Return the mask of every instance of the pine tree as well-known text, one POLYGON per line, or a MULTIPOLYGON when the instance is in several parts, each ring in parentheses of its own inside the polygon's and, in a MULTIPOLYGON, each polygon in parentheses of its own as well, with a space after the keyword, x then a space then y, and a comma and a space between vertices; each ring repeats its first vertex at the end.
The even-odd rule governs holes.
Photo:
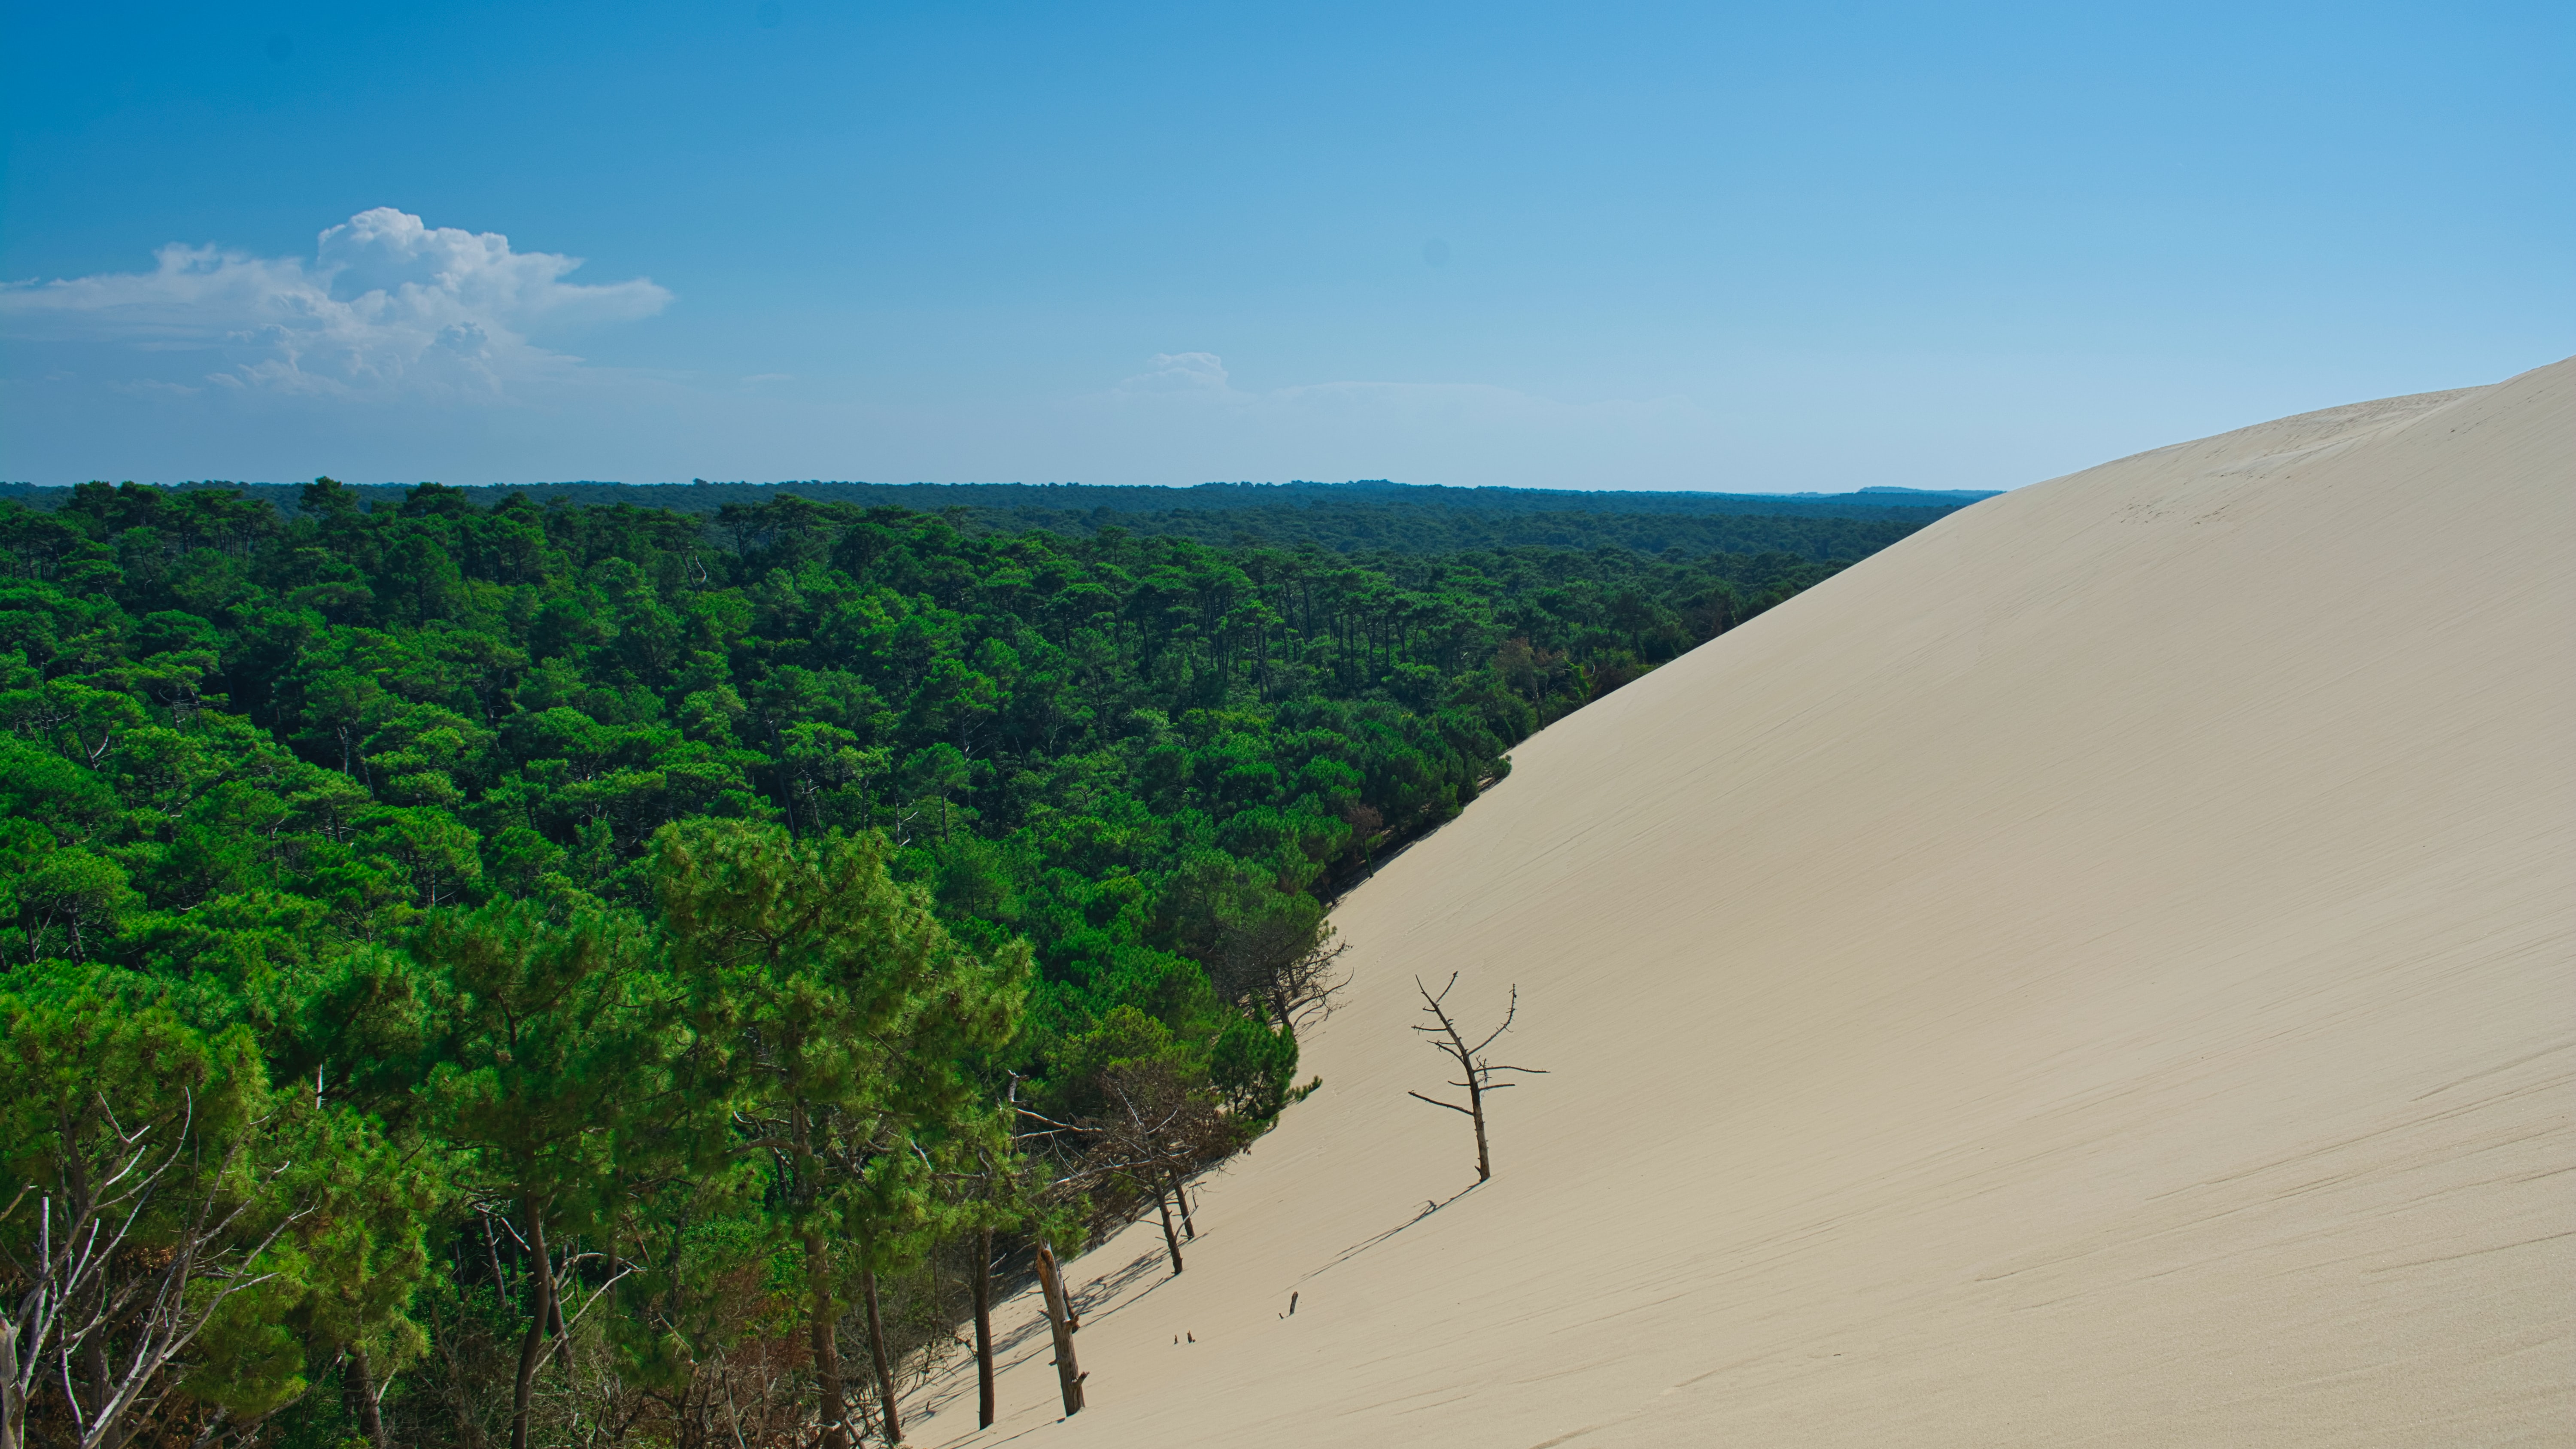
POLYGON ((940 1175, 967 1173, 1007 1147, 1004 1127, 968 1066, 1015 1031, 1030 965, 1019 942, 982 957, 948 935, 918 893, 898 887, 886 873, 887 844, 876 834, 795 840, 778 830, 719 820, 666 828, 656 839, 653 867, 675 972, 689 984, 697 1037, 722 1051, 743 1136, 739 1150, 765 1158, 773 1175, 776 1231, 801 1257, 803 1310, 813 1353, 824 1449, 850 1449, 855 1440, 837 1327, 856 1302, 866 1306, 876 1388, 888 1443, 901 1440, 889 1346, 876 1310, 876 1277, 915 1263, 954 1213, 954 1196, 932 1190, 940 1175))
POLYGON ((443 1136, 479 1157, 480 1187, 506 1212, 523 1248, 530 1304, 513 1386, 511 1449, 526 1449, 530 1403, 537 1373, 566 1335, 559 1267, 579 1234, 599 1227, 612 1209, 619 1141, 645 1122, 638 1111, 661 1096, 663 1065, 649 944, 638 921, 592 909, 559 923, 531 903, 499 901, 472 913, 435 916, 424 929, 419 950, 435 967, 442 1042, 429 1087, 443 1136))

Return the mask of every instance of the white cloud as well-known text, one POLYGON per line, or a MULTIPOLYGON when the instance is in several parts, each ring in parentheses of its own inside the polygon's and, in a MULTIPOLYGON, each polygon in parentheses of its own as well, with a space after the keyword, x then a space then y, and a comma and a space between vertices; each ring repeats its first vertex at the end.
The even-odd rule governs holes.
POLYGON ((328 395, 415 394, 498 397, 516 380, 567 374, 580 360, 533 344, 527 336, 536 327, 648 317, 669 303, 671 293, 645 279, 589 286, 563 280, 581 261, 553 253, 515 252, 502 234, 427 227, 417 215, 379 207, 321 232, 312 262, 172 243, 159 249, 153 271, 0 285, 0 329, 19 341, 105 344, 135 353, 212 353, 224 365, 201 378, 228 389, 328 395))

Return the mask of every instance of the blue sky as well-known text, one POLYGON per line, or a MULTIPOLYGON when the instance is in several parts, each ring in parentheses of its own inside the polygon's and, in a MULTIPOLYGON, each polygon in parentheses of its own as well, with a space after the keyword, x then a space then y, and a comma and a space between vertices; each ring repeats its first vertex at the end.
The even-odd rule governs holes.
POLYGON ((7 5, 0 54, 0 478, 448 480, 821 478, 1151 483, 1341 477, 1608 488, 2008 487, 2183 438, 2364 397, 2486 382, 2576 351, 2576 7, 2497 6, 943 5, 747 0, 697 4, 7 5))

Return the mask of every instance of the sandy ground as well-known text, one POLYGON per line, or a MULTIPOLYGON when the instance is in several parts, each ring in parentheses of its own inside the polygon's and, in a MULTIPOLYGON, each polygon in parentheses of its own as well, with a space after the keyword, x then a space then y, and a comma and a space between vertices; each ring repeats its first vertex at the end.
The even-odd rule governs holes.
POLYGON ((972 1371, 939 1378, 913 1411, 916 1442, 1045 1446, 2330 1444, 2576 1444, 2576 363, 2483 388, 2339 408, 2164 449, 2008 494, 1958 514, 1528 741, 1509 780, 1343 903, 1353 986, 1306 1053, 1325 1088, 1204 1189, 1186 1275, 1170 1279, 1149 1223, 1080 1260, 1091 1409, 1062 1423, 1034 1300, 1006 1304, 1002 1423, 975 1434, 972 1371), (1497 1058, 1550 1070, 1494 1104, 1495 1180, 1476 1190, 1467 1121, 1406 1098, 1445 1075, 1414 1034, 1413 979, 1458 973, 1468 1018, 1490 1021, 1517 982, 1522 1016, 1497 1058))

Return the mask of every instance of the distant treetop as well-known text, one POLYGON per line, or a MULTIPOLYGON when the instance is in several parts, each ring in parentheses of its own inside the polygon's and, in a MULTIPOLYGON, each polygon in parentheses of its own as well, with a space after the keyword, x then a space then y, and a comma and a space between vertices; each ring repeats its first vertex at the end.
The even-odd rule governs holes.
MULTIPOLYGON (((634 484, 588 480, 469 486, 454 489, 485 509, 512 494, 579 504, 614 503, 708 514, 728 504, 756 504, 782 493, 819 501, 901 506, 927 512, 949 507, 1076 513, 1240 510, 1285 505, 1392 505, 1490 513, 1546 512, 1872 516, 1924 509, 1945 512, 1994 495, 1995 491, 1929 490, 1881 485, 1846 493, 1739 493, 1673 490, 1596 490, 1403 484, 1384 479, 1341 482, 1211 482, 1189 487, 1063 483, 882 483, 810 480, 758 483, 696 479, 686 484, 634 484)), ((208 480, 174 485, 180 489, 207 487, 236 490, 273 502, 291 517, 302 485, 208 480)), ((0 483, 0 495, 48 509, 69 496, 69 489, 0 483)), ((351 491, 364 500, 399 503, 417 484, 351 484, 351 491)))

